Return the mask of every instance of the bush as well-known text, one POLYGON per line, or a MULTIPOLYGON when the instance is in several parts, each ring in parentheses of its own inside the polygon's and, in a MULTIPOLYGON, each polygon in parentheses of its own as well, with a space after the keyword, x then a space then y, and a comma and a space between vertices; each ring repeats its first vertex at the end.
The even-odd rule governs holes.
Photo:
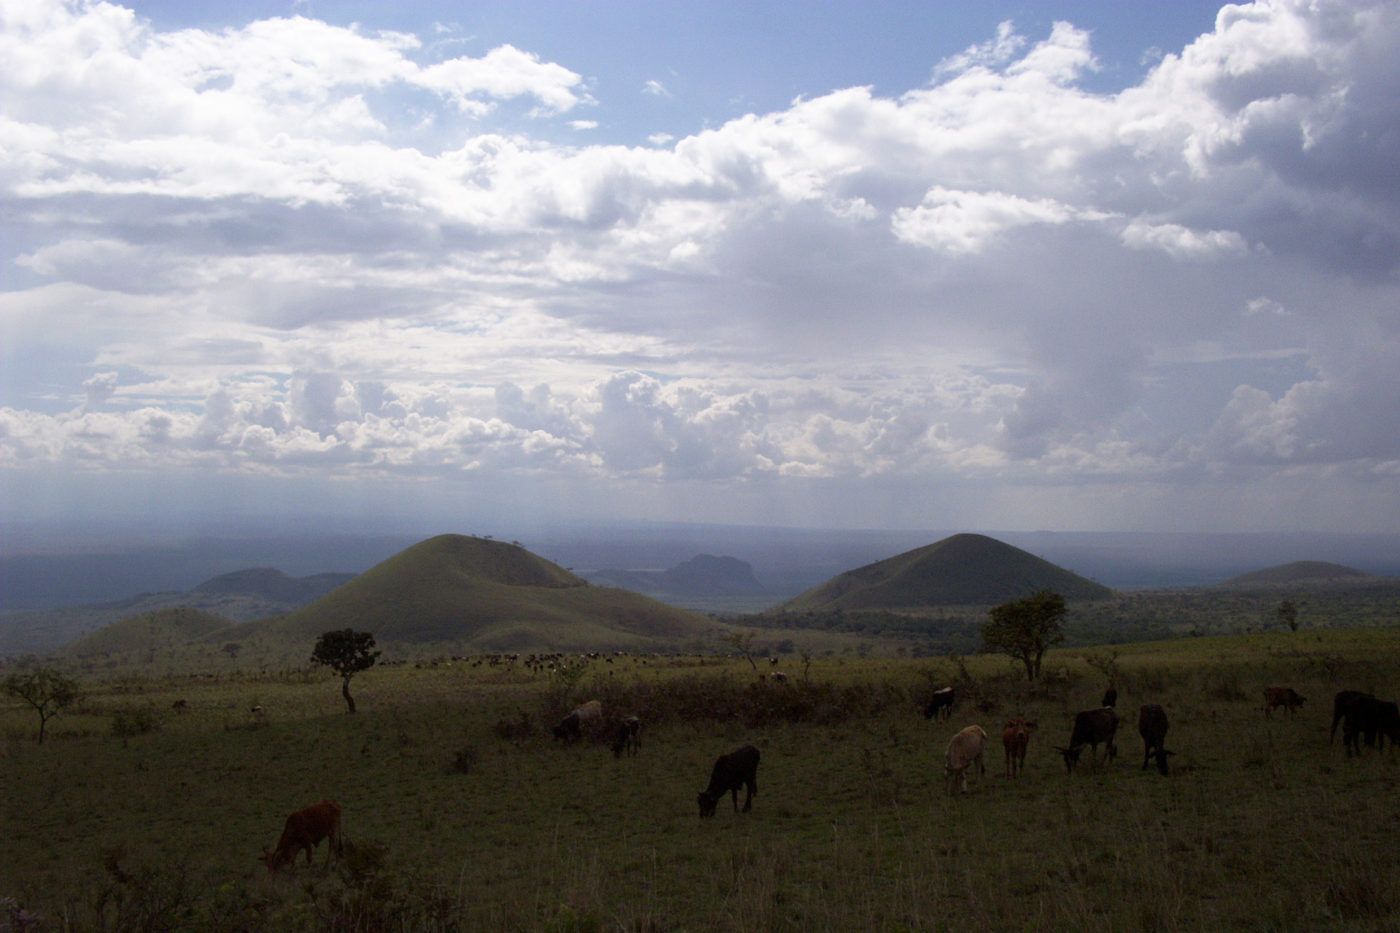
POLYGON ((156 712, 149 707, 117 709, 112 715, 112 734, 118 737, 125 738, 157 731, 161 724, 156 712))
POLYGON ((503 718, 497 721, 492 730, 497 737, 504 740, 515 740, 533 737, 539 731, 528 712, 521 710, 515 719, 503 718))

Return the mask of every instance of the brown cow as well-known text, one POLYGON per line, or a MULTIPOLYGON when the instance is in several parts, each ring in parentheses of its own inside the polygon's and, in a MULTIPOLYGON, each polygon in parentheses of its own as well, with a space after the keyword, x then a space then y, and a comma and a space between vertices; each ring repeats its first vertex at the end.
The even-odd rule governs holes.
POLYGON ((958 732, 951 741, 947 749, 945 768, 950 795, 958 787, 962 793, 967 793, 966 772, 974 762, 978 767, 980 774, 985 774, 985 764, 983 760, 983 753, 987 736, 985 730, 978 725, 971 725, 958 732))
POLYGON ((296 856, 302 849, 306 852, 308 867, 312 864, 313 851, 322 839, 329 839, 327 865, 335 857, 341 855, 340 827, 342 807, 330 799, 324 799, 320 802, 288 815, 283 830, 274 850, 264 849, 264 853, 260 858, 268 867, 270 873, 276 873, 284 864, 294 871, 296 856))
POLYGON ((1306 702, 1306 698, 1298 694, 1290 687, 1273 686, 1265 688, 1264 693, 1265 702, 1264 709, 1265 715, 1270 718, 1274 708, 1283 707, 1290 716, 1306 702))
POLYGON ((1006 772, 1008 777, 1014 778, 1024 770, 1024 762, 1031 730, 1036 728, 1036 722, 1028 722, 1021 717, 1017 717, 1005 723, 1002 736, 1006 760, 1006 772))
POLYGON ((582 704, 573 710, 551 729, 554 737, 568 744, 587 733, 591 735, 603 726, 603 708, 601 702, 595 699, 582 704))

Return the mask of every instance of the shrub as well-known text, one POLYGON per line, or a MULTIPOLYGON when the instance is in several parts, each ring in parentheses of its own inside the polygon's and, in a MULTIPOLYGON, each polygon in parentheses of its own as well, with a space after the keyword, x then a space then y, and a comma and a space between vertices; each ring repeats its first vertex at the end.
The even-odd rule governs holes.
POLYGON ((151 733, 160 729, 160 721, 154 709, 147 707, 127 708, 115 710, 112 715, 112 734, 123 739, 138 735, 151 733))
POLYGON ((492 728, 493 733, 499 738, 505 740, 513 740, 530 738, 538 733, 538 729, 528 712, 520 710, 515 719, 505 718, 499 719, 492 728))

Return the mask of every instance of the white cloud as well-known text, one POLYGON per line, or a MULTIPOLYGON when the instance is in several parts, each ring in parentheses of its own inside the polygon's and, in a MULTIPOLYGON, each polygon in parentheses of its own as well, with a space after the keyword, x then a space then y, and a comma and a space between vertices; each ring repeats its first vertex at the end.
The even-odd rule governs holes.
POLYGON ((1400 190, 1396 190, 1400 8, 1393 4, 1276 2, 1226 8, 1213 32, 1160 62, 1140 85, 1109 96, 1079 86, 1095 63, 1088 31, 1061 22, 1036 42, 1004 23, 992 39, 938 65, 933 83, 893 98, 856 86, 644 146, 555 144, 521 130, 523 116, 584 132, 614 121, 576 118, 580 107, 606 109, 576 72, 513 46, 437 61, 416 37, 287 17, 227 30, 161 32, 112 4, 7 4, 0 38, 0 197, 14 277, 0 294, 7 382, 0 417, 0 465, 82 464, 83 469, 226 470, 365 476, 517 475, 724 484, 938 480, 1066 486, 1316 470, 1386 482, 1400 459, 1391 430, 1400 368, 1400 190))
POLYGON ((1240 235, 1233 231, 1196 231, 1175 223, 1154 224, 1138 218, 1129 223, 1122 233, 1123 243, 1133 249, 1157 249, 1179 259, 1203 260, 1246 253, 1249 247, 1240 235))

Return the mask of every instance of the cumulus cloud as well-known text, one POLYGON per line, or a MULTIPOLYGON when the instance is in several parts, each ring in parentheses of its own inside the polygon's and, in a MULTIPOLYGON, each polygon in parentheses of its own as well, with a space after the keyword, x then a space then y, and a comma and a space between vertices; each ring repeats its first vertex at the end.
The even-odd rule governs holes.
POLYGON ((0 410, 0 465, 13 469, 64 463, 119 469, 216 469, 340 475, 549 475, 726 484, 945 478, 1068 486, 1289 469, 1400 476, 1392 427, 1400 359, 1400 191, 1392 181, 1400 156, 1400 10, 1394 3, 1276 1, 1226 7, 1212 32, 1162 57, 1139 84, 1111 94, 1086 90, 1081 80, 1097 67, 1090 31, 1062 22, 1036 38, 1004 22, 988 40, 931 66, 932 82, 893 98, 853 86, 645 145, 557 144, 521 126, 593 130, 608 107, 573 69, 511 45, 455 58, 409 34, 333 26, 305 15, 256 21, 235 29, 161 31, 114 3, 4 3, 0 43, 0 199, 15 276, 0 294, 8 376, 0 410))

